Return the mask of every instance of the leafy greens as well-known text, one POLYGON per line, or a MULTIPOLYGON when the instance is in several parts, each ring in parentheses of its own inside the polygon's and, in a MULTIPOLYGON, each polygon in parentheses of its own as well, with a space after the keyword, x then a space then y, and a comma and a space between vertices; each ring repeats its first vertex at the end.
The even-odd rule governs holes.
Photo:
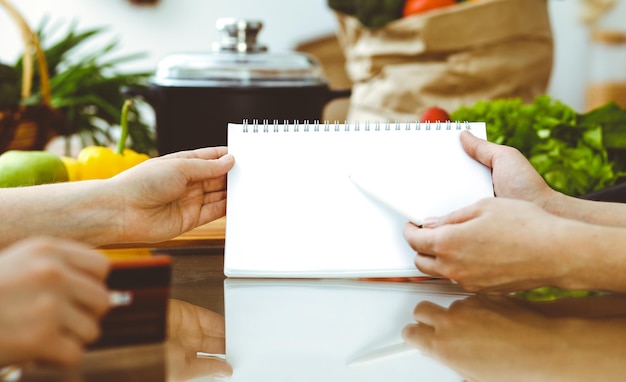
POLYGON ((465 106, 451 113, 451 119, 465 121, 486 121, 488 140, 517 148, 530 162, 552 188, 569 195, 580 196, 612 186, 622 180, 626 174, 626 110, 613 103, 609 103, 582 115, 565 104, 546 95, 538 96, 532 103, 525 103, 520 99, 502 99, 478 102, 472 106, 465 106))

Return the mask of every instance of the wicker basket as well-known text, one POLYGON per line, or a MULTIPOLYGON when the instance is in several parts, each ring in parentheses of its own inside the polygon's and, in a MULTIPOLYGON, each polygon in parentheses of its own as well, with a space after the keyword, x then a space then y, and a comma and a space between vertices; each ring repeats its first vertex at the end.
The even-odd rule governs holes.
POLYGON ((62 113, 50 106, 51 98, 50 84, 46 58, 38 39, 37 35, 33 32, 19 12, 6 0, 0 0, 0 5, 4 8, 19 27, 24 44, 24 52, 21 96, 23 100, 31 95, 34 72, 34 59, 33 54, 35 55, 39 71, 42 97, 41 103, 34 105, 22 105, 15 109, 0 110, 0 153, 11 149, 22 150, 42 150, 50 140, 59 134, 57 126, 61 123, 63 118, 62 113))

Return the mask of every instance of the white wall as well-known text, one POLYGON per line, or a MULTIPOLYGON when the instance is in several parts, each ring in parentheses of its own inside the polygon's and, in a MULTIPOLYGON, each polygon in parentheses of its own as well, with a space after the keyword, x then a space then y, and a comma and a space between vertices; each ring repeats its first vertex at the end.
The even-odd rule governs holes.
MULTIPOLYGON (((209 50, 212 42, 219 38, 214 22, 220 17, 241 17, 262 19, 266 25, 258 40, 269 45, 272 51, 291 49, 298 42, 334 32, 336 21, 325 0, 229 0, 225 1, 209 0, 161 0, 157 7, 140 7, 131 5, 128 0, 12 0, 32 26, 37 26, 42 17, 47 14, 51 15, 53 20, 79 21, 78 27, 109 26, 110 36, 120 36, 122 53, 147 52, 149 56, 127 67, 131 69, 152 70, 159 59, 171 52, 209 50)), ((583 105, 586 55, 586 34, 577 19, 578 0, 548 0, 552 17, 556 43, 554 72, 548 93, 579 110, 583 105)), ((22 49, 17 29, 4 12, 0 12, 0 61, 7 60, 11 63, 22 49)))
MULTIPOLYGON (((209 50, 213 42, 218 40, 219 35, 215 28, 215 21, 221 17, 234 17, 255 18, 263 20, 265 24, 259 40, 268 44, 272 50, 282 50, 289 49, 299 40, 313 38, 332 32, 335 24, 332 12, 327 8, 325 0, 299 0, 295 1, 275 0, 161 0, 156 7, 131 5, 128 0, 11 0, 13 5, 19 8, 33 28, 37 26, 43 15, 48 14, 55 20, 78 21, 80 27, 99 26, 109 26, 112 35, 120 36, 123 49, 127 52, 148 52, 150 57, 137 63, 137 67, 152 68, 158 60, 170 52, 209 50)), ((20 47, 16 27, 10 23, 5 11, 0 13, 0 60, 6 58, 15 56, 20 47)))
POLYGON ((554 63, 550 85, 548 90, 549 94, 576 109, 582 111, 584 107, 584 97, 588 57, 588 44, 587 31, 579 20, 579 0, 549 0, 549 7, 555 44, 554 55, 554 63))

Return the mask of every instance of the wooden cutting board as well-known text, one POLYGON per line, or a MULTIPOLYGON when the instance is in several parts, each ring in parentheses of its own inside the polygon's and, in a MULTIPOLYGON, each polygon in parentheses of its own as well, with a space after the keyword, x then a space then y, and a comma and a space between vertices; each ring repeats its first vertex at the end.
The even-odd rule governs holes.
POLYGON ((103 249, 145 248, 181 248, 204 247, 223 247, 225 239, 225 216, 207 224, 200 226, 177 237, 163 242, 155 243, 143 243, 121 244, 102 246, 103 249))

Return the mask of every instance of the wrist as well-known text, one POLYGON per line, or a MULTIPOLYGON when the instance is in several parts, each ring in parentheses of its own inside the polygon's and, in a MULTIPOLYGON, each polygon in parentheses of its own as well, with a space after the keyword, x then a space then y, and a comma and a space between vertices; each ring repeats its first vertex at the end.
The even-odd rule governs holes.
POLYGON ((109 185, 109 180, 84 180, 86 181, 71 182, 64 187, 57 187, 49 191, 53 194, 50 199, 56 202, 58 209, 62 211, 55 219, 51 214, 58 213, 52 208, 48 209, 43 213, 48 215, 47 219, 52 222, 52 226, 42 227, 42 233, 79 241, 94 246, 98 246, 115 242, 119 236, 120 224, 116 212, 121 209, 119 201, 109 185))
POLYGON ((558 277, 554 285, 561 288, 571 290, 599 290, 626 291, 626 283, 622 277, 625 270, 626 258, 623 248, 626 248, 626 236, 623 228, 609 227, 572 220, 561 219, 564 223, 554 232, 557 239, 554 246, 560 266, 557 273, 558 277))
POLYGON ((560 217, 562 218, 557 218, 559 223, 552 231, 554 235, 554 242, 552 246, 554 253, 550 254, 555 261, 553 265, 555 277, 553 281, 553 285, 560 288, 570 290, 576 290, 589 288, 581 278, 586 269, 589 265, 588 253, 589 249, 587 245, 592 235, 587 224, 560 217))
POLYGON ((569 218, 571 214, 571 211, 575 198, 569 196, 557 191, 551 189, 548 193, 545 198, 543 198, 542 208, 548 212, 554 215, 565 218, 569 218))
POLYGON ((80 202, 75 205, 76 210, 77 222, 84 221, 77 229, 79 236, 74 239, 96 246, 118 243, 123 235, 123 219, 124 207, 123 194, 119 196, 113 183, 109 178, 103 180, 91 180, 82 182, 84 188, 80 192, 82 197, 80 202))

